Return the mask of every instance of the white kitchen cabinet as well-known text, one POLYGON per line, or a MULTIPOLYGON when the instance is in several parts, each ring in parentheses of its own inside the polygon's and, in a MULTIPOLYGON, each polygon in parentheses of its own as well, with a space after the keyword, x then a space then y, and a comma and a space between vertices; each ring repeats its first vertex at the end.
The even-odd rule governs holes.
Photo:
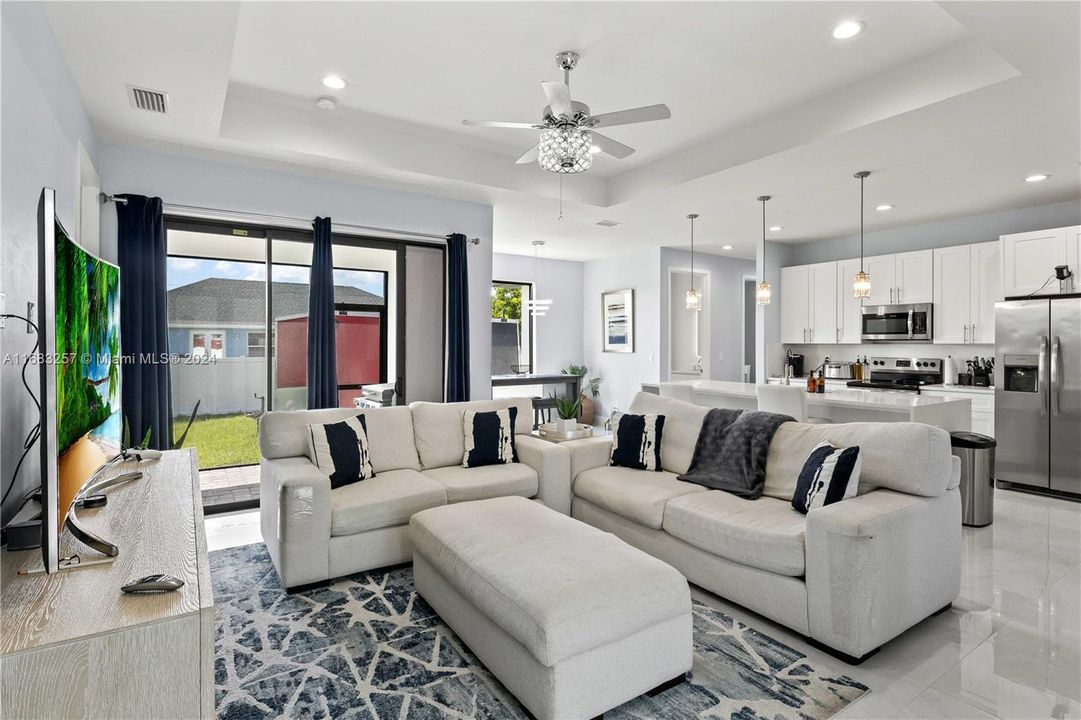
POLYGON ((966 388, 959 386, 937 386, 932 389, 923 389, 920 394, 928 396, 954 399, 959 398, 968 398, 971 402, 971 423, 972 431, 981 434, 994 437, 995 426, 994 395, 993 391, 979 388, 966 388))
POLYGON ((864 300, 864 305, 890 305, 895 304, 894 297, 896 290, 896 255, 888 255, 865 257, 863 264, 864 269, 870 276, 871 291, 869 297, 864 300))
POLYGON ((895 258, 895 300, 896 304, 907 303, 930 303, 933 299, 933 250, 922 250, 897 254, 895 258))
POLYGON ((853 258, 837 262, 837 317, 839 329, 839 342, 845 344, 858 344, 862 342, 862 299, 853 296, 853 283, 860 266, 859 258, 853 258))
POLYGON ((1081 292, 1081 253, 1081 226, 1073 226, 1066 228, 1067 240, 1067 263, 1074 274, 1073 283, 1075 292, 1081 292))
POLYGON ((810 341, 816 343, 836 343, 839 339, 839 328, 837 320, 837 262, 826 262, 810 266, 809 298, 811 307, 810 341))
POLYGON ((999 263, 999 242, 986 243, 934 249, 934 344, 994 344, 994 304, 1002 299, 999 263))
POLYGON ((1000 236, 1002 279, 1002 289, 1005 296, 1017 296, 1033 294, 1043 288, 1042 293, 1057 293, 1057 281, 1053 279, 1055 265, 1069 264, 1069 257, 1077 254, 1077 227, 1063 227, 1051 229, 1000 236), (1072 238, 1074 247, 1070 248, 1072 238))
POLYGON ((971 245, 972 274, 971 279, 971 307, 970 311, 971 325, 969 336, 971 343, 993 344, 995 340, 995 303, 1004 299, 1002 288, 1002 276, 1000 266, 1000 245, 996 241, 971 245))
POLYGON ((810 283, 810 266, 781 267, 781 342, 790 344, 807 343, 811 320, 809 301, 810 283))
POLYGON ((969 330, 971 323, 972 285, 972 258, 971 245, 934 249, 934 264, 933 319, 934 325, 933 342, 937 344, 961 344, 969 342, 969 330))

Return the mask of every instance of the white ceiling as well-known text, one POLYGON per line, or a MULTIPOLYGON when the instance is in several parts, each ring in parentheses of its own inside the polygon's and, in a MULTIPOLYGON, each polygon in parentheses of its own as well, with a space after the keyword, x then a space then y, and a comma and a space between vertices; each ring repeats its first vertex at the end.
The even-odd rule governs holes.
POLYGON ((105 140, 305 166, 358 179, 490 202, 494 208, 496 250, 530 254, 532 239, 547 239, 546 256, 584 260, 654 245, 686 245, 686 212, 700 212, 697 238, 715 247, 731 242, 736 256, 751 257, 761 232, 757 195, 771 193, 770 222, 786 226, 770 240, 801 241, 846 234, 858 227, 856 170, 869 169, 868 203, 893 202, 891 213, 870 213, 869 229, 1081 197, 1081 4, 1074 2, 763 2, 631 3, 59 2, 46 5, 52 24, 95 125, 105 140), (536 141, 534 132, 462 127, 462 118, 536 121, 544 103, 539 82, 561 77, 552 56, 564 48, 582 53, 571 81, 572 95, 597 113, 664 101, 672 110, 672 120, 610 129, 608 135, 639 150, 624 162, 599 156, 591 172, 564 179, 564 221, 558 221, 558 178, 533 165, 515 166, 512 160, 536 141), (158 117, 131 109, 124 85, 144 85, 170 93, 170 116, 158 117), (865 21, 866 31, 850 41, 833 41, 829 29, 847 17, 865 21), (318 79, 332 71, 350 81, 344 91, 328 92, 318 79), (323 93, 339 97, 339 109, 319 112, 312 101, 323 93), (1044 184, 1022 182, 1033 171, 1053 174, 1044 184), (624 223, 613 230, 595 226, 601 218, 624 223))

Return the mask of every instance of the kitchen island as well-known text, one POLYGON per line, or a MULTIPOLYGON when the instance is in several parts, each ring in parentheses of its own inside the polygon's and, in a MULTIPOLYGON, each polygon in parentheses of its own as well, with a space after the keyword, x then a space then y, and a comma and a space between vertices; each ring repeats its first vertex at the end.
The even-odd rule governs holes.
MULTIPOLYGON (((936 397, 910 392, 827 387, 826 393, 807 394, 808 415, 837 423, 846 422, 894 422, 905 421, 926 423, 951 431, 971 431, 971 400, 967 397, 936 397)), ((745 409, 757 409, 756 384, 728 381, 694 380, 642 384, 643 391, 690 401, 706 407, 745 409)))

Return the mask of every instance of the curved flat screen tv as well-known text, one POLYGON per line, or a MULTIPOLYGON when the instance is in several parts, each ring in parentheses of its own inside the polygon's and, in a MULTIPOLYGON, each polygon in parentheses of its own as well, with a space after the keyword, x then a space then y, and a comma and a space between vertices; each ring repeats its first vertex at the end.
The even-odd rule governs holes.
POLYGON ((39 291, 38 318, 40 349, 44 356, 40 366, 42 507, 42 550, 46 572, 56 572, 60 565, 60 541, 73 500, 98 469, 119 452, 121 439, 120 375, 119 269, 85 250, 72 240, 55 214, 55 192, 47 187, 42 191, 38 211, 39 253, 39 291))

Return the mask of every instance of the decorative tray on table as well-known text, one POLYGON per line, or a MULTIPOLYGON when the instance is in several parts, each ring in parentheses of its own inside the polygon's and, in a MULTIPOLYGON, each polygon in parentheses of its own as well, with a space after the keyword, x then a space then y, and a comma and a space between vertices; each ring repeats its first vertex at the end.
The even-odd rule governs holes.
POLYGON ((590 425, 578 423, 575 430, 569 431, 563 431, 557 423, 544 423, 538 426, 537 434, 544 439, 557 442, 563 441, 580 439, 592 437, 594 428, 590 425))

